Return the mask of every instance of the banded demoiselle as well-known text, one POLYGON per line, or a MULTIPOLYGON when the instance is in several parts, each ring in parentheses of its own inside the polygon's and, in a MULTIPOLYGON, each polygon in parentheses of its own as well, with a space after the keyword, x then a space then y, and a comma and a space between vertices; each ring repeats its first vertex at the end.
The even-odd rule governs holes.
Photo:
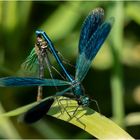
MULTIPOLYGON (((25 61, 22 65, 22 69, 27 70, 27 72, 29 71, 33 71, 32 69, 35 67, 38 71, 37 77, 42 78, 40 79, 44 78, 45 68, 47 68, 50 76, 53 79, 52 69, 51 68, 55 69, 56 72, 60 74, 54 67, 51 63, 49 58, 49 54, 50 50, 49 50, 47 42, 39 35, 36 35, 36 39, 35 46, 32 50, 29 56, 27 57, 25 61)), ((42 86, 38 86, 38 90, 37 101, 41 100, 42 98, 43 87, 42 86)), ((62 75, 61 76, 62 78, 62 75)), ((57 87, 56 88, 57 90, 57 87)))
MULTIPOLYGON (((49 49, 48 46, 47 42, 39 35, 37 35, 36 40, 35 46, 28 57, 27 57, 26 61, 22 64, 22 67, 26 70, 32 70, 33 66, 37 64, 39 72, 38 71, 39 78, 43 79, 45 75, 44 74, 45 70, 45 66, 47 66, 47 68, 52 79, 53 79, 53 76, 50 68, 54 66, 50 63, 50 60, 48 54, 49 49)), ((53 103, 54 102, 54 98, 50 98, 45 101, 40 102, 36 105, 23 114, 17 119, 21 122, 23 122, 29 124, 33 123, 39 120, 46 114, 53 103)), ((41 101, 43 93, 43 88, 42 86, 38 86, 38 88, 37 101, 41 101)), ((57 90, 57 87, 56 88, 57 90)))
MULTIPOLYGON (((49 56, 49 51, 51 54, 51 52, 48 46, 48 44, 36 31, 36 41, 35 46, 32 50, 28 57, 27 57, 25 61, 22 65, 22 69, 27 70, 27 72, 30 71, 32 71, 33 67, 38 68, 38 74, 37 74, 39 78, 44 78, 45 67, 46 69, 47 67, 50 76, 52 80, 53 79, 54 79, 52 72, 52 69, 56 71, 54 72, 58 72, 57 73, 61 78, 66 79, 51 63, 49 56)), ((38 93, 37 100, 41 100, 42 98, 42 94, 43 90, 42 86, 39 86, 38 89, 38 93)), ((73 67, 69 62, 69 61, 64 58, 60 52, 56 51, 57 54, 61 57, 63 62, 71 66, 72 67, 73 67)), ((58 90, 57 86, 56 88, 55 86, 56 90, 58 90)))
POLYGON ((85 20, 82 27, 80 37, 79 44, 78 49, 79 47, 79 53, 76 64, 76 69, 75 78, 72 77, 65 68, 55 49, 53 44, 45 32, 41 31, 36 31, 37 34, 42 36, 47 43, 52 53, 60 66, 62 68, 63 72, 67 78, 67 82, 66 80, 50 79, 44 79, 25 77, 27 78, 21 77, 10 77, 0 78, 0 86, 4 87, 13 86, 60 86, 67 85, 71 86, 62 91, 55 94, 55 96, 65 96, 70 98, 71 99, 76 100, 79 106, 88 106, 91 100, 88 96, 85 95, 82 84, 81 83, 85 77, 90 67, 92 61, 106 39, 111 29, 114 22, 114 18, 112 17, 110 18, 106 21, 104 21, 104 10, 101 8, 96 8, 96 9, 89 13, 89 14, 85 20), (72 91, 72 93, 67 95, 66 91, 72 91))

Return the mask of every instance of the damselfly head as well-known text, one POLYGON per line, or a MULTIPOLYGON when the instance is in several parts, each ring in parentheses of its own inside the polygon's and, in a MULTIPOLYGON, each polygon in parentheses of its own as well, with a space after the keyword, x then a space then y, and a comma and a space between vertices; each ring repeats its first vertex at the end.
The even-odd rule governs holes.
POLYGON ((48 44, 47 43, 42 37, 43 36, 38 35, 36 39, 36 44, 35 45, 40 49, 42 49, 47 48, 48 44))
POLYGON ((78 100, 78 105, 80 105, 85 106, 83 107, 89 106, 90 100, 91 99, 87 96, 81 96, 78 100))

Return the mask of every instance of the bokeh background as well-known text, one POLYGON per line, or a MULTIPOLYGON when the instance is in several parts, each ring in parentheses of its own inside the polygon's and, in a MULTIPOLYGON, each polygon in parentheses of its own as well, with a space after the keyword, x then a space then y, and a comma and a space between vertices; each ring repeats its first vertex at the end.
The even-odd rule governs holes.
MULTIPOLYGON (((38 28, 44 30, 49 36, 53 42, 57 50, 73 65, 75 64, 78 53, 78 45, 80 30, 83 21, 89 12, 96 7, 102 7, 105 11, 105 18, 113 16, 115 17, 115 23, 109 36, 94 60, 88 73, 83 82, 84 87, 87 94, 97 100, 102 114, 110 118, 127 131, 131 135, 135 138, 140 138, 140 13, 140 2, 134 2, 96 1, 62 1, 44 1, 40 2, 34 1, 0 1, 0 77, 7 76, 23 76, 28 75, 28 72, 21 72, 21 65, 25 60, 34 46, 35 40, 35 32, 38 28)), ((40 121, 32 125, 28 125, 17 122, 17 117, 5 118, 0 118, 0 138, 33 138, 31 139, 40 138, 92 138, 94 137, 80 129, 70 124, 48 116, 46 116, 40 121)), ((0 88, 0 113, 6 112, 30 103, 36 100, 37 88, 29 87, 23 88, 0 88)), ((46 96, 52 95, 56 91, 49 88, 45 89, 46 96)), ((67 69, 74 75, 75 69, 66 64, 67 69)), ((61 69, 58 67, 56 62, 52 59, 53 64, 61 73, 61 69)), ((54 77, 58 76, 54 71, 54 77)), ((95 105, 93 109, 98 110, 95 105)), ((34 72, 29 73, 29 75, 34 72)))

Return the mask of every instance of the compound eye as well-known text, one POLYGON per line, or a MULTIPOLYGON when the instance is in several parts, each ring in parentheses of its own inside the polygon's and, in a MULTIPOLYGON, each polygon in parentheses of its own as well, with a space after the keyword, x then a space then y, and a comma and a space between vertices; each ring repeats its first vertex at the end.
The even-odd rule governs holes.
POLYGON ((40 43, 39 42, 36 43, 38 47, 39 45, 40 47, 40 43))
POLYGON ((86 100, 89 101, 89 97, 86 97, 86 100))
POLYGON ((79 99, 78 101, 78 105, 82 105, 82 103, 79 99))

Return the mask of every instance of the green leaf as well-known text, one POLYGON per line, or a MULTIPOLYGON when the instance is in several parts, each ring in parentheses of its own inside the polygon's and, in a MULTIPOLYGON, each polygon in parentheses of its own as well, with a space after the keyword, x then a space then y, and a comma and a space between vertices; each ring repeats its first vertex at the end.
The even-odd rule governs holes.
POLYGON ((77 102, 75 101, 70 101, 70 105, 67 100, 65 100, 61 101, 61 106, 60 108, 60 103, 56 102, 55 103, 48 113, 48 114, 52 116, 70 123, 77 126, 78 127, 89 133, 99 139, 134 139, 126 132, 111 120, 107 118, 101 114, 98 113, 88 107, 85 108, 79 107, 78 110, 74 116, 70 120, 70 116, 73 116, 73 114, 77 106, 77 102), (61 112, 60 110, 61 108, 61 112))
MULTIPOLYGON (((73 100, 67 100, 64 98, 59 98, 59 103, 57 98, 56 102, 52 105, 52 106, 48 113, 48 115, 50 115, 58 119, 60 119, 66 121, 66 123, 70 123, 86 131, 97 138, 102 139, 133 139, 129 134, 122 129, 116 124, 112 121, 104 116, 96 112, 88 107, 85 108, 81 107, 77 108, 77 102, 73 100), (77 110, 77 111, 74 110, 78 109, 77 110)), ((0 116, 1 117, 15 116, 20 114, 26 111, 30 108, 39 103, 40 102, 35 102, 30 104, 12 111, 2 114, 0 116)), ((41 101, 47 100, 49 98, 45 98, 41 101)))
POLYGON ((7 117, 16 116, 21 114, 25 112, 32 107, 33 107, 33 106, 38 104, 38 102, 34 102, 30 104, 24 106, 11 111, 1 114, 0 113, 0 117, 7 117))
MULTIPOLYGON (((3 139, 1 138, 6 139, 21 139, 21 137, 14 125, 9 118, 5 117, 1 117, 0 120, 1 124, 0 125, 0 138, 3 139)), ((1 103, 0 104, 0 113, 6 112, 5 111, 1 103)))

